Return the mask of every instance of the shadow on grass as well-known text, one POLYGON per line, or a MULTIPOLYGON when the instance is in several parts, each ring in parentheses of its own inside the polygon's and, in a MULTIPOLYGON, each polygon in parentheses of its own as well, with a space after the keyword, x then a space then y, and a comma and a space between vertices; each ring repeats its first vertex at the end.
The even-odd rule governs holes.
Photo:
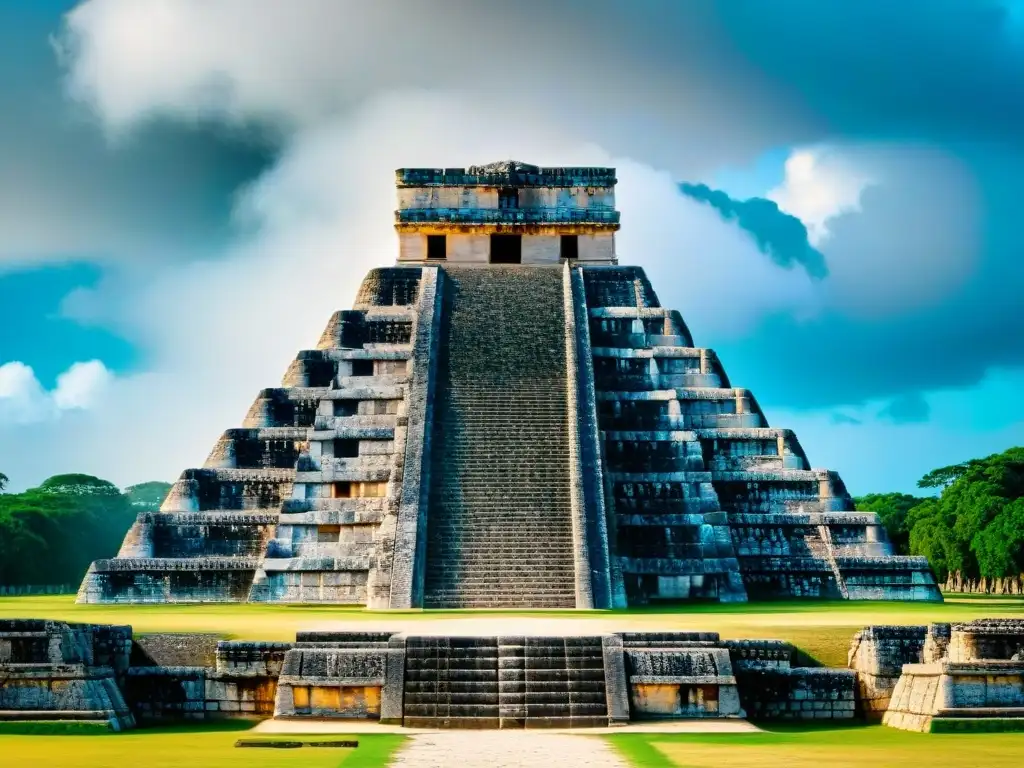
POLYGON ((126 733, 137 734, 165 734, 169 735, 184 734, 245 732, 250 730, 261 721, 257 719, 238 719, 195 723, 181 722, 153 725, 142 725, 128 731, 118 732, 112 731, 104 721, 20 721, 0 722, 0 735, 45 736, 105 736, 116 737, 126 733))

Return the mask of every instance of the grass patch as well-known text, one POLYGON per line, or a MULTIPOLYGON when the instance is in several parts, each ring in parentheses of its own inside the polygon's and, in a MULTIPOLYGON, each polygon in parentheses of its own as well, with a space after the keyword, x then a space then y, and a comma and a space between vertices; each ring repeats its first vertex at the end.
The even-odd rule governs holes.
POLYGON ((941 604, 923 603, 797 601, 724 605, 712 603, 604 611, 543 610, 531 611, 470 610, 421 611, 371 611, 357 607, 325 605, 206 604, 150 605, 75 605, 73 596, 33 596, 0 598, 0 618, 39 618, 83 622, 133 625, 135 632, 206 632, 233 639, 292 640, 297 630, 373 627, 413 630, 418 622, 454 619, 564 618, 583 623, 593 622, 594 631, 693 630, 717 631, 725 638, 775 638, 789 641, 823 664, 843 667, 853 632, 870 624, 920 624, 962 621, 985 617, 1024 617, 1024 598, 958 595, 941 604))
POLYGON ((1024 733, 1024 719, 1012 718, 985 717, 983 718, 934 718, 931 723, 931 733, 1000 733, 1019 732, 1024 733))
MULTIPOLYGON (((107 732, 103 735, 4 735, 0 741, 3 765, 58 765, 64 768, 108 768, 112 766, 144 765, 148 768, 180 768, 187 765, 196 768, 292 768, 374 768, 387 765, 393 753, 406 740, 405 736, 393 734, 336 735, 308 737, 317 741, 358 741, 358 748, 247 749, 234 747, 241 733, 249 729, 253 723, 228 722, 194 727, 179 726, 142 729, 119 734, 107 732)), ((297 741, 305 737, 288 735, 297 741)))
POLYGON ((863 766, 874 768, 915 765, 982 766, 989 768, 1019 768, 1024 750, 1024 734, 919 734, 878 726, 831 726, 776 728, 769 732, 745 734, 619 734, 605 737, 637 768, 674 766, 678 768, 706 768, 710 765, 726 765, 730 768, 761 768, 765 766, 784 766, 788 768, 859 768, 863 766))
POLYGON ((110 726, 106 721, 0 721, 0 735, 103 735, 112 733, 110 726))

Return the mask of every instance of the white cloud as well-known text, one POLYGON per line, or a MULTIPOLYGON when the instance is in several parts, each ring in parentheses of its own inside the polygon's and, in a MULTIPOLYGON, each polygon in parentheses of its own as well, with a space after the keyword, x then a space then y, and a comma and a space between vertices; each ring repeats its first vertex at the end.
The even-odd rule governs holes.
POLYGON ((52 394, 54 404, 58 410, 83 409, 94 407, 99 399, 109 387, 114 377, 101 361, 93 360, 86 362, 78 362, 57 377, 57 385, 52 394))
POLYGON ((784 164, 785 178, 781 185, 768 192, 767 197, 777 203, 780 209, 801 219, 807 228, 811 244, 818 246, 829 237, 827 222, 840 214, 859 210, 861 194, 874 181, 843 154, 824 146, 795 149, 784 164))
POLYGON ((9 362, 0 366, 0 425, 27 424, 55 420, 66 411, 88 409, 96 406, 112 384, 114 377, 99 360, 75 363, 57 377, 55 389, 48 391, 40 383, 31 367, 19 361, 9 362))
MULTIPOLYGON (((700 124, 694 132, 634 97, 637 88, 601 88, 624 98, 617 111, 646 116, 642 141, 632 132, 629 144, 644 161, 632 160, 608 129, 607 102, 584 90, 573 106, 589 101, 604 117, 592 122, 593 113, 534 109, 535 102, 494 86, 494 68, 471 66, 473 50, 489 51, 493 37, 444 30, 458 45, 431 45, 429 62, 420 59, 423 32, 412 22, 426 5, 414 2, 396 30, 367 28, 387 16, 373 4, 359 4, 360 14, 341 14, 333 1, 255 5, 241 0, 90 0, 71 14, 73 83, 111 128, 124 129, 156 112, 190 120, 202 114, 233 122, 271 115, 287 128, 278 162, 241 196, 237 215, 245 234, 215 260, 169 265, 75 294, 74 312, 126 332, 147 351, 146 371, 113 379, 92 408, 56 427, 32 429, 23 443, 0 438, 0 462, 8 476, 28 483, 58 471, 87 471, 123 485, 150 479, 172 479, 183 468, 200 464, 221 430, 239 425, 258 389, 276 384, 296 351, 313 345, 331 312, 349 306, 367 269, 395 261, 393 169, 403 166, 459 166, 510 158, 542 164, 611 164, 619 169, 618 199, 623 221, 618 247, 623 262, 646 267, 665 305, 681 310, 700 344, 749 330, 765 313, 815 313, 830 280, 814 285, 802 270, 779 270, 744 234, 709 207, 682 197, 675 188, 682 169, 655 165, 658 137, 647 129, 659 123, 682 154, 711 163, 718 132, 737 124, 728 109, 702 115, 704 101, 658 96, 658 104, 678 104, 700 124), (487 91, 385 91, 398 81, 432 85, 447 65, 458 66, 460 78, 479 77, 487 91)), ((558 82, 542 55, 523 58, 518 83, 558 82)), ((576 90, 562 86, 546 92, 570 102, 576 90)), ((634 87, 644 73, 629 71, 634 87)))
POLYGON ((590 0, 584 15, 572 5, 533 0, 497 4, 463 0, 390 0, 381 3, 338 0, 291 0, 285 2, 233 0, 87 0, 69 12, 57 44, 71 70, 70 92, 94 107, 111 132, 118 133, 156 114, 189 120, 212 119, 239 124, 265 120, 285 133, 317 126, 346 114, 381 93, 416 88, 459 92, 521 126, 540 116, 620 154, 639 148, 647 160, 695 178, 722 160, 745 163, 767 148, 808 135, 806 123, 756 70, 738 57, 722 62, 722 52, 708 43, 714 31, 688 14, 639 13, 619 0, 590 0))
POLYGON ((43 430, 33 438, 47 444, 48 466, 20 452, 0 458, 7 474, 31 482, 44 472, 88 471, 123 485, 150 479, 171 479, 185 467, 201 464, 221 430, 238 426, 260 388, 276 385, 296 351, 313 346, 332 311, 349 307, 366 271, 396 260, 394 168, 403 166, 462 165, 511 157, 534 163, 616 165, 620 178, 619 199, 624 223, 619 249, 623 261, 648 267, 665 304, 681 309, 699 338, 744 332, 761 312, 804 307, 810 299, 809 280, 799 271, 779 270, 741 233, 702 205, 680 196, 670 174, 602 150, 539 120, 511 125, 504 116, 452 95, 411 91, 375 99, 347 119, 334 120, 294 133, 276 165, 247 190, 239 202, 239 219, 245 234, 218 260, 167 266, 160 272, 136 276, 134 283, 108 282, 74 296, 74 313, 91 321, 128 330, 147 351, 147 371, 113 379, 103 400, 84 418, 62 424, 59 432, 43 430), (735 303, 735 311, 721 311, 722 296, 735 303))

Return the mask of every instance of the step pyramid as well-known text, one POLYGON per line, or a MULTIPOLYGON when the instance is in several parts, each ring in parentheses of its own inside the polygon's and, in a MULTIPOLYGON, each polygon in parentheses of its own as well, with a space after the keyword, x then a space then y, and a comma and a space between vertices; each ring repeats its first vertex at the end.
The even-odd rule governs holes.
POLYGON ((856 511, 838 473, 813 468, 792 431, 771 427, 750 390, 733 387, 713 350, 696 347, 679 312, 663 307, 641 267, 620 265, 614 251, 614 169, 545 168, 512 162, 462 169, 398 170, 399 264, 369 272, 351 309, 334 313, 315 350, 300 351, 278 388, 262 389, 240 428, 226 430, 201 468, 184 471, 158 513, 140 513, 116 557, 93 563, 79 590, 79 602, 242 601, 365 605, 374 608, 618 608, 660 601, 818 598, 940 600, 934 577, 924 558, 896 557, 876 514, 856 511))

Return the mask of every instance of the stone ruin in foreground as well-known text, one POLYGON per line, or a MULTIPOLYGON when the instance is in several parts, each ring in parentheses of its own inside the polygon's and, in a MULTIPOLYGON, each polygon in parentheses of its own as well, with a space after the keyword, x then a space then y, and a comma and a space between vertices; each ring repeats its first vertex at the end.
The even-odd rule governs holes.
POLYGON ((133 635, 131 628, 32 620, 0 621, 0 721, 93 721, 115 730, 168 721, 254 718, 362 720, 418 728, 580 728, 687 719, 749 718, 752 722, 881 720, 889 726, 926 732, 985 732, 1024 729, 1024 620, 1001 619, 926 626, 871 626, 855 634, 847 668, 818 667, 790 644, 775 640, 723 640, 714 632, 626 632, 576 636, 425 636, 392 632, 299 632, 294 642, 221 641, 210 635, 133 635))
POLYGON ((184 471, 159 512, 140 514, 116 558, 94 562, 80 588, 79 602, 251 601, 354 604, 378 608, 540 607, 599 608, 637 605, 659 600, 807 598, 941 600, 934 578, 924 558, 895 557, 875 514, 856 511, 837 473, 813 468, 792 431, 770 427, 751 391, 733 386, 713 351, 695 346, 679 311, 662 307, 642 268, 618 265, 615 247, 614 168, 542 168, 511 162, 466 169, 402 169, 397 172, 398 265, 369 272, 351 309, 335 312, 315 349, 300 352, 279 386, 261 391, 240 428, 226 430, 203 467, 184 471))

